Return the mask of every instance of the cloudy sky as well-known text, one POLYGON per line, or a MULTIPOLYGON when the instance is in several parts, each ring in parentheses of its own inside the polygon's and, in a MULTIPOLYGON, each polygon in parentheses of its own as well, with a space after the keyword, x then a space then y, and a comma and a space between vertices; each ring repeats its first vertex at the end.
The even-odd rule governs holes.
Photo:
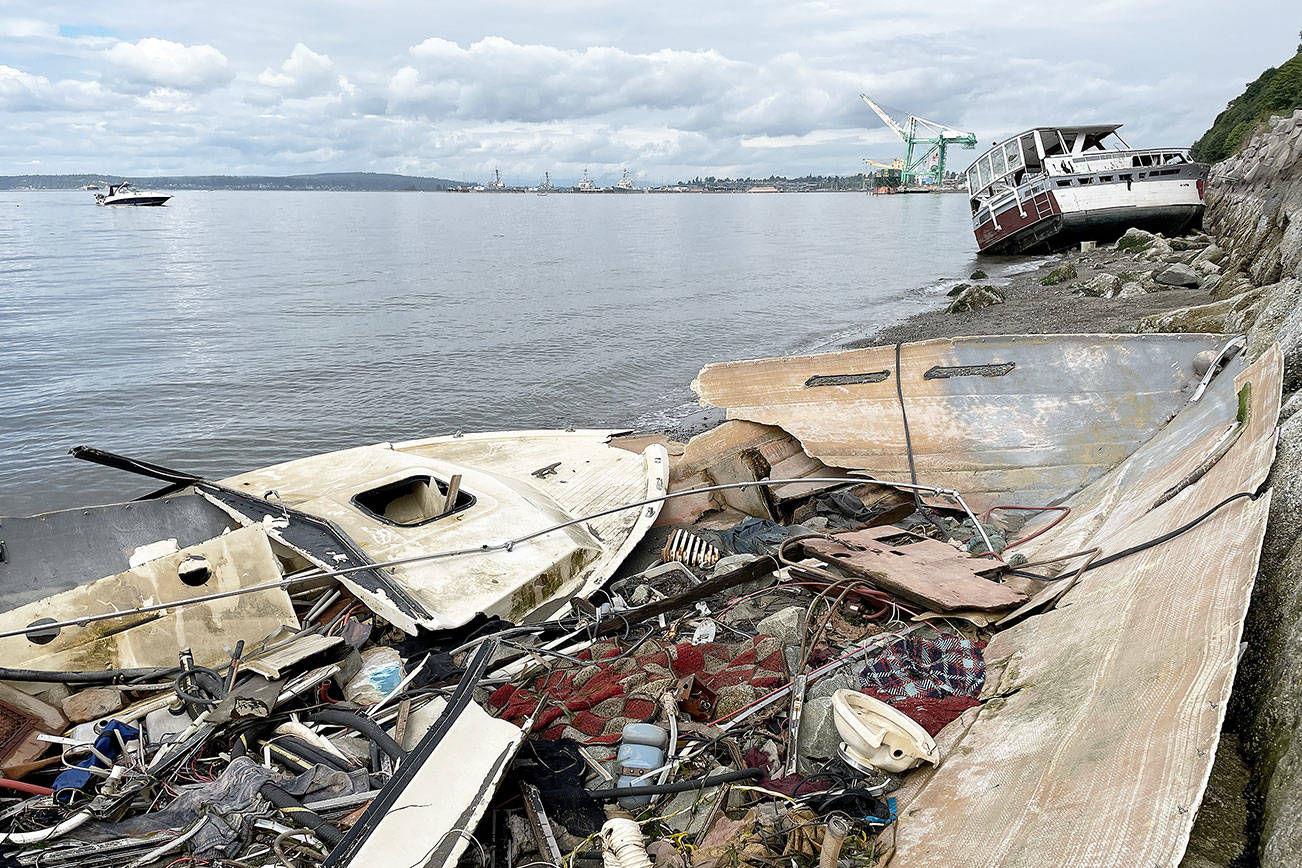
MULTIPOLYGON (((926 5, 842 0, 717 2, 587 0, 438 2, 406 0, 269 0, 247 2, 0 0, 0 173, 112 172, 129 175, 290 173, 362 170, 483 180, 498 166, 508 181, 534 184, 546 169, 560 182, 573 181, 584 167, 609 182, 627 165, 643 183, 701 175, 850 174, 865 156, 885 160, 897 154, 896 140, 856 96, 864 90, 890 107, 974 131, 983 145, 1027 125, 1069 122, 1124 122, 1132 145, 1189 145, 1249 79, 1293 53, 1302 19, 1277 25, 1287 3, 1219 0, 1101 0, 1067 3, 932 0, 926 5)), ((957 152, 960 167, 978 152, 957 152)))

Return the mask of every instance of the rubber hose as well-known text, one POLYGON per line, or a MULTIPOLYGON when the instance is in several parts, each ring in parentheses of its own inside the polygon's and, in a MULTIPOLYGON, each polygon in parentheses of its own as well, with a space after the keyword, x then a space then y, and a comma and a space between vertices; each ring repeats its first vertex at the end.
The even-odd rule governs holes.
POLYGON ((174 691, 181 700, 199 708, 213 707, 226 696, 225 681, 215 670, 196 666, 181 672, 174 680, 174 691), (208 696, 189 691, 181 686, 189 679, 194 689, 204 691, 208 696))
POLYGON ((651 864, 646 848, 645 841, 638 825, 634 820, 623 818, 614 818, 607 821, 602 827, 600 834, 602 841, 602 859, 604 868, 651 868, 651 864))
POLYGON ((304 806, 300 801, 275 784, 267 781, 259 790, 260 794, 275 806, 293 823, 314 833, 323 843, 332 848, 338 845, 343 838, 343 833, 320 816, 304 806))
POLYGON ((845 838, 851 830, 851 825, 847 817, 838 813, 834 813, 827 818, 820 858, 820 868, 836 868, 840 852, 845 838))
POLYGON ((691 780, 659 784, 630 787, 587 790, 586 794, 595 800, 606 801, 632 796, 673 794, 744 780, 761 780, 766 772, 758 767, 736 771, 723 772, 716 775, 691 780))
POLYGON ((394 760, 400 762, 408 756, 401 746, 382 728, 374 720, 349 712, 337 709, 322 709, 308 716, 307 720, 312 722, 343 726, 363 734, 394 760))
POLYGON ((49 796, 53 795, 55 791, 51 788, 16 780, 5 778, 0 778, 0 788, 8 789, 35 795, 49 796))
POLYGON ((0 681, 43 683, 87 684, 115 684, 127 681, 144 680, 172 677, 177 671, 176 667, 160 668, 111 669, 100 671, 49 671, 0 667, 0 681))
POLYGON ((279 735, 268 741, 275 745, 279 745, 287 751, 312 764, 318 764, 346 772, 352 770, 347 761, 301 738, 294 736, 279 735))

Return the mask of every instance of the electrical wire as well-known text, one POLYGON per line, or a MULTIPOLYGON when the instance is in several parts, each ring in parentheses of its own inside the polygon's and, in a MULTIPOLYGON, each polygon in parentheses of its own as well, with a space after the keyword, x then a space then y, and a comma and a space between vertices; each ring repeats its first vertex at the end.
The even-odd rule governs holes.
MULTIPOLYGON (((1253 492, 1242 491, 1229 496, 1195 518, 1178 527, 1159 536, 1127 548, 1113 554, 1094 560, 1083 568, 1080 573, 1100 568, 1178 537, 1197 526, 1227 505, 1244 498, 1255 500, 1259 496, 1253 492)), ((1020 569, 1008 570, 1008 574, 1049 582, 1060 580, 1064 577, 1053 577, 1025 571, 1020 569)), ((1077 552, 1072 555, 1060 556, 1047 562, 1053 562, 1080 555, 1087 552, 1077 552)))

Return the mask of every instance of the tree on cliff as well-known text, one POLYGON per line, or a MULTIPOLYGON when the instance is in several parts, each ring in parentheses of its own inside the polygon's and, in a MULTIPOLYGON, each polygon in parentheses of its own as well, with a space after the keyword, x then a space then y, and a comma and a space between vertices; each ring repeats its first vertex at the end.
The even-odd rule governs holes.
POLYGON ((1192 154, 1195 159, 1204 162, 1216 162, 1236 152, 1274 115, 1288 115, 1302 106, 1302 45, 1297 54, 1280 66, 1267 69, 1258 79, 1247 85, 1244 93, 1230 102, 1225 110, 1218 115, 1212 126, 1193 146, 1192 154))

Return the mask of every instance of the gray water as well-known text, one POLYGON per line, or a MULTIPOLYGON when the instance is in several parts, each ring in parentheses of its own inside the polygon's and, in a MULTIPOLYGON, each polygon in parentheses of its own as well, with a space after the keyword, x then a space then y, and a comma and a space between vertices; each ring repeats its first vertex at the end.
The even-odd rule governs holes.
POLYGON ((0 192, 0 515, 25 514, 131 497, 153 488, 151 481, 77 462, 65 452, 86 443, 216 478, 299 456, 370 442, 465 431, 541 427, 666 426, 695 406, 688 384, 707 362, 808 351, 873 332, 944 298, 940 280, 968 275, 976 261, 964 195, 874 197, 861 194, 579 196, 404 193, 181 192, 164 208, 101 208, 82 192, 0 192))

